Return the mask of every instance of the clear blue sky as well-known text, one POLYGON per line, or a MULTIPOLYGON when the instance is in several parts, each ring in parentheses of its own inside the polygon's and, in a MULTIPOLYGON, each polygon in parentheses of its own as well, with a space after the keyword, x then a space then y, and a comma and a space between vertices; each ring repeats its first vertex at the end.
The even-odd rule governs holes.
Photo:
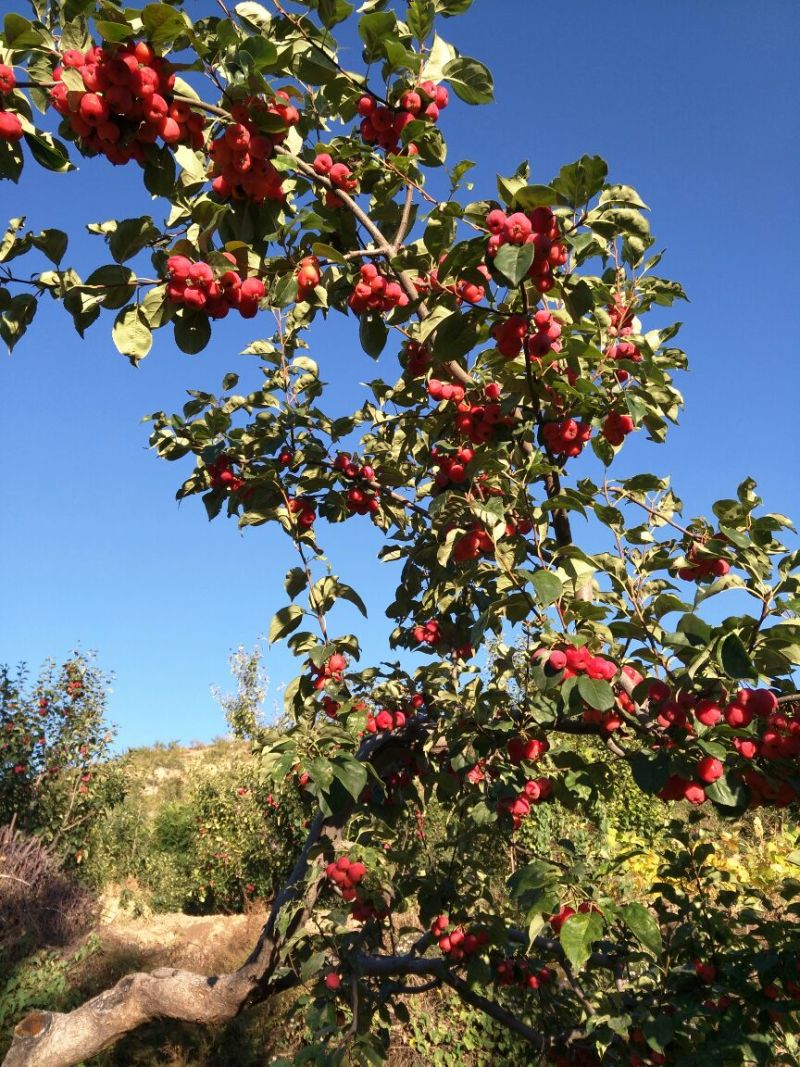
MULTIPOLYGON (((495 172, 509 173, 527 156, 540 182, 586 151, 605 156, 614 179, 636 186, 652 209, 652 227, 666 254, 662 272, 682 280, 692 302, 679 309, 692 370, 679 379, 688 407, 665 447, 637 440, 626 447, 618 470, 670 473, 690 512, 702 512, 749 474, 756 478, 771 510, 799 514, 797 405, 800 388, 796 319, 800 233, 796 200, 800 158, 796 112, 800 12, 794 0, 662 3, 574 1, 561 17, 531 0, 476 0, 470 14, 443 24, 444 34, 464 52, 481 58, 495 71, 497 103, 484 109, 453 105, 442 117, 452 161, 474 159, 475 198, 493 195, 495 172)), ((240 534, 232 522, 207 523, 200 500, 177 505, 173 496, 184 468, 163 463, 149 452, 141 416, 159 408, 177 411, 188 387, 216 389, 225 370, 258 371, 237 353, 251 340, 269 333, 268 321, 216 323, 211 348, 195 358, 181 355, 165 330, 138 371, 116 353, 110 339, 111 316, 101 319, 81 342, 61 308, 48 304, 12 357, 0 356, 0 414, 6 444, 0 524, 0 660, 38 664, 46 655, 62 656, 74 645, 99 651, 101 664, 117 674, 110 709, 122 745, 211 738, 225 729, 209 686, 228 684, 227 656, 238 643, 252 644, 283 600, 282 577, 294 560, 286 537, 266 527, 240 534)), ((100 240, 83 232, 84 223, 152 211, 134 168, 114 169, 100 161, 85 161, 77 173, 52 177, 29 166, 19 187, 0 182, 0 221, 24 213, 33 227, 60 226, 75 236, 67 260, 84 273, 109 259, 100 240)), ((341 626, 360 630, 367 659, 386 656, 381 603, 393 574, 372 561, 379 544, 367 520, 356 518, 322 536, 341 576, 359 586, 372 610, 367 627, 348 606, 341 626)), ((353 323, 337 317, 312 337, 324 378, 337 378, 336 405, 355 405, 376 368, 357 346, 353 323)), ((282 645, 267 655, 271 699, 294 674, 294 662, 282 645)), ((382 356, 385 377, 395 375, 394 353, 382 356)), ((2 0, 0 14, 23 6, 2 0)))

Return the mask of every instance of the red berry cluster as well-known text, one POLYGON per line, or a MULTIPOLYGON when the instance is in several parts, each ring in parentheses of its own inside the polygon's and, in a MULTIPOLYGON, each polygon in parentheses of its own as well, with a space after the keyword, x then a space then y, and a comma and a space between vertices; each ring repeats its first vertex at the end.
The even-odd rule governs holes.
POLYGON ((284 197, 281 174, 270 161, 275 154, 276 148, 284 141, 288 128, 297 124, 300 116, 296 108, 290 104, 288 94, 280 90, 273 101, 269 102, 256 98, 248 98, 232 108, 233 123, 221 130, 209 146, 209 154, 212 161, 211 174, 213 191, 222 199, 250 200, 255 203, 262 203, 267 200, 282 201, 284 197), (258 120, 260 115, 277 116, 285 125, 286 129, 266 134, 260 131, 258 120))
POLYGON ((522 989, 536 989, 553 981, 554 973, 551 969, 545 966, 536 966, 530 959, 519 957, 503 960, 496 964, 495 973, 497 984, 504 987, 515 985, 522 989))
POLYGON ((407 713, 403 711, 393 711, 383 708, 375 714, 368 713, 365 728, 367 732, 374 733, 388 731, 402 728, 406 725, 408 717, 407 713))
MULTIPOLYGON (((415 287, 421 296, 433 292, 448 292, 454 295, 459 306, 464 303, 477 304, 484 299, 486 292, 485 285, 466 279, 459 279, 454 283, 447 285, 440 283, 438 275, 438 268, 434 268, 424 277, 419 277, 414 280, 415 287)), ((479 264, 475 269, 489 282, 492 278, 488 269, 484 264, 479 264)), ((444 261, 445 257, 441 256, 440 263, 444 261)))
POLYGON ((482 523, 476 521, 469 530, 455 541, 453 546, 452 559, 457 563, 477 560, 482 555, 492 555, 494 550, 494 543, 482 523))
POLYGON ((316 511, 314 501, 306 497, 301 496, 290 499, 288 503, 288 509, 291 514, 294 515, 299 526, 304 529, 310 529, 316 518, 316 511))
POLYGON ((400 99, 398 109, 382 105, 371 95, 363 95, 356 106, 362 119, 360 130, 364 143, 377 145, 389 153, 396 153, 399 148, 401 131, 415 119, 425 120, 434 124, 438 121, 440 111, 447 107, 449 100, 447 88, 427 80, 415 88, 404 92, 400 99))
POLYGON ((347 454, 340 454, 334 464, 334 468, 341 472, 343 476, 349 480, 359 479, 365 484, 348 489, 346 496, 347 508, 353 513, 364 515, 377 513, 380 509, 380 500, 372 486, 376 485, 376 475, 374 469, 368 465, 363 466, 357 463, 347 454))
POLYGON ((437 401, 446 400, 453 400, 458 403, 464 400, 465 392, 464 387, 459 384, 443 382, 438 379, 433 378, 428 381, 428 392, 432 399, 437 401))
POLYGON ((357 282, 348 300, 349 307, 358 315, 366 311, 390 312, 394 307, 405 307, 408 303, 408 297, 398 282, 387 280, 373 263, 363 264, 360 270, 361 281, 357 282))
POLYGON ((579 455, 591 437, 592 430, 590 425, 570 417, 558 421, 545 423, 542 427, 541 432, 542 439, 550 452, 557 456, 573 458, 579 455))
POLYGON ((113 164, 122 165, 133 159, 141 163, 145 161, 145 146, 160 140, 169 145, 188 144, 195 149, 203 147, 205 119, 187 104, 174 99, 175 70, 168 61, 157 55, 149 43, 142 41, 109 48, 95 46, 86 51, 68 50, 63 53, 61 66, 54 68, 53 77, 58 84, 51 90, 51 101, 56 111, 64 117, 89 150, 102 154, 113 164), (64 68, 77 70, 83 79, 84 91, 71 90, 63 80, 64 68))
POLYGON ((510 814, 514 829, 519 828, 523 819, 529 815, 532 805, 536 805, 550 798, 553 792, 552 782, 546 776, 527 781, 520 792, 516 796, 503 798, 500 802, 499 808, 510 814))
POLYGON ((517 212, 508 215, 500 209, 491 210, 486 217, 486 225, 490 232, 487 248, 487 256, 493 259, 500 247, 507 244, 519 246, 531 243, 534 247, 534 259, 528 274, 540 293, 548 292, 554 285, 552 274, 553 269, 566 263, 568 254, 566 247, 559 240, 558 221, 549 207, 539 207, 527 213, 517 212))
MULTIPOLYGON (((266 290, 263 281, 256 277, 243 278, 236 270, 228 269, 217 278, 214 268, 204 261, 194 261, 183 255, 173 255, 167 261, 168 280, 166 294, 169 301, 180 306, 204 312, 214 319, 224 318, 233 307, 245 318, 253 318, 257 313, 260 300, 264 298, 266 290)), ((229 253, 222 253, 234 268, 237 264, 235 257, 229 253)))
MULTIPOLYGON (((313 168, 318 175, 328 177, 334 188, 351 194, 358 189, 358 180, 346 164, 334 161, 330 154, 323 152, 317 155, 313 163, 313 168)), ((344 201, 333 189, 326 190, 325 206, 331 209, 337 209, 344 206, 344 201)))
POLYGON ((490 383, 484 387, 484 401, 472 403, 466 399, 459 401, 457 407, 457 414, 454 420, 454 428, 460 434, 469 438, 473 445, 483 444, 492 439, 499 428, 514 423, 511 415, 504 416, 498 399, 500 395, 500 386, 496 383, 490 383))
POLYGON ((547 666, 553 671, 564 671, 564 679, 585 673, 590 678, 611 681, 617 673, 617 666, 610 660, 604 657, 592 655, 586 646, 565 646, 551 651, 541 650, 535 655, 540 658, 545 658, 547 666))
POLYGON ((311 664, 311 672, 315 675, 314 688, 318 690, 324 689, 329 682, 342 683, 347 664, 347 660, 345 656, 339 653, 333 653, 323 665, 319 666, 311 664))
POLYGON ((347 856, 342 856, 336 861, 330 862, 326 868, 326 874, 329 879, 337 888, 345 901, 352 902, 357 898, 357 886, 362 880, 367 872, 364 864, 358 861, 351 861, 347 856))
POLYGON ((231 459, 223 453, 205 468, 210 478, 211 487, 215 489, 223 489, 235 492, 241 489, 244 485, 244 480, 233 472, 231 459))
POLYGON ((506 524, 505 531, 507 537, 514 537, 518 535, 524 536, 530 533, 533 528, 533 524, 529 519, 513 514, 506 517, 506 524))
MULTIPOLYGON (((731 566, 727 560, 706 555, 700 557, 698 547, 696 543, 691 546, 686 554, 688 565, 679 569, 678 574, 681 579, 689 581, 696 581, 707 578, 723 577, 729 573, 731 566)), ((720 540, 719 536, 714 540, 720 540)))
POLYGON ((300 260, 296 274, 298 289, 298 300, 301 301, 307 300, 312 293, 315 287, 320 283, 321 277, 319 266, 319 262, 315 256, 307 256, 300 260))
POLYGON ((451 925, 449 917, 443 914, 436 917, 431 926, 431 932, 436 940, 440 950, 453 962, 461 962, 468 959, 490 942, 487 930, 472 928, 465 930, 463 925, 459 925, 450 930, 451 925))
POLYGON ((431 358, 429 350, 426 345, 410 339, 404 347, 402 358, 408 376, 416 378, 424 375, 428 369, 431 363, 431 358))
POLYGON ((511 315, 492 326, 492 335, 501 354, 507 358, 516 358, 525 347, 529 361, 540 360, 551 352, 560 352, 562 327, 549 310, 540 309, 533 315, 533 323, 536 328, 535 332, 531 331, 528 317, 517 314, 511 315))
MULTIPOLYGON (((614 301, 608 308, 611 324, 608 330, 609 337, 616 339, 604 350, 607 356, 615 361, 626 360, 636 363, 642 362, 642 355, 632 342, 619 339, 629 337, 633 332, 632 321, 634 314, 633 309, 627 305, 624 298, 619 292, 614 295, 614 301)), ((618 369, 615 375, 620 382, 626 381, 630 375, 623 369, 618 369)))
POLYGON ((466 467, 474 457, 474 450, 467 446, 460 447, 455 453, 449 454, 443 453, 438 446, 432 446, 431 451, 431 457, 433 464, 438 470, 434 478, 435 484, 439 489, 444 489, 450 486, 463 484, 467 479, 466 467))
POLYGON ((436 646, 440 642, 442 637, 440 625, 437 620, 431 620, 426 623, 415 626, 412 631, 414 639, 418 644, 425 644, 431 647, 436 646))
POLYGON ((342 856, 337 860, 328 864, 326 868, 326 875, 344 901, 351 904, 351 915, 356 921, 365 922, 372 918, 381 918, 386 912, 379 911, 369 903, 363 899, 359 892, 358 887, 367 873, 367 867, 359 861, 351 861, 347 856, 342 856))
POLYGON ((634 423, 631 415, 612 412, 606 416, 603 424, 602 433, 605 439, 612 445, 616 447, 622 444, 626 435, 630 433, 634 430, 634 423))
POLYGON ((516 766, 524 762, 534 762, 541 758, 549 749, 549 742, 543 739, 533 738, 527 739, 519 737, 514 737, 507 743, 507 751, 510 762, 516 766))
MULTIPOLYGON (((14 113, 0 108, 0 140, 11 142, 18 142, 23 137, 23 129, 19 117, 14 113)), ((16 86, 16 78, 12 67, 5 64, 0 64, 0 95, 12 92, 16 86)))

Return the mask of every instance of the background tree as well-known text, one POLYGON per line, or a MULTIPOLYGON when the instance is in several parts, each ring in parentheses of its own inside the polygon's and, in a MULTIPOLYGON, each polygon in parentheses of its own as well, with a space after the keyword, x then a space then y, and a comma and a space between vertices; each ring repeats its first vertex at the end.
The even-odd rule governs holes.
POLYGON ((14 825, 19 829, 40 836, 74 864, 83 861, 90 823, 122 797, 124 788, 122 776, 108 761, 112 733, 105 718, 107 694, 110 680, 97 666, 93 656, 76 652, 61 665, 51 660, 44 665, 35 681, 30 681, 25 666, 14 669, 0 665, 0 824, 14 825))
POLYGON ((217 1023, 277 991, 306 986, 298 1001, 314 1037, 297 1062, 381 1062, 404 996, 446 985, 557 1063, 796 1062, 798 967, 794 882, 781 902, 707 894, 706 857, 682 806, 650 908, 612 893, 596 899, 579 856, 557 864, 531 855, 503 888, 487 879, 476 843, 485 833, 509 840, 537 805, 599 803, 610 788, 609 762, 562 740, 578 735, 630 767, 638 787, 668 804, 711 805, 732 820, 752 806, 797 804, 800 737, 794 674, 799 661, 797 555, 779 540, 790 520, 764 511, 750 479, 711 508, 712 518, 686 519, 669 483, 648 473, 620 479, 609 471, 630 433, 662 441, 682 402, 671 376, 686 362, 660 312, 684 296, 680 284, 661 277, 644 203, 634 188, 609 181, 604 160, 586 155, 545 183, 525 164, 497 182, 498 199, 467 201, 469 162, 451 164, 433 196, 425 182, 447 161, 443 129, 450 92, 476 106, 492 99, 491 74, 439 35, 470 0, 369 1, 357 12, 344 0, 226 6, 193 22, 180 6, 152 3, 140 10, 68 0, 5 17, 0 168, 16 181, 30 161, 65 171, 70 149, 141 169, 146 189, 166 204, 167 218, 118 219, 99 228, 113 260, 83 279, 63 265, 68 235, 55 229, 34 235, 13 221, 0 250, 4 262, 42 252, 56 269, 5 271, 0 331, 11 348, 24 333, 45 293, 62 302, 80 333, 111 309, 113 342, 134 364, 149 353, 155 331, 170 324, 184 353, 202 352, 216 319, 271 309, 275 332, 247 349, 261 364, 254 382, 226 373, 219 394, 191 390, 181 413, 154 413, 151 443, 162 458, 196 460, 177 495, 200 495, 210 518, 226 512, 243 527, 276 523, 298 550, 268 637, 288 641, 302 668, 284 694, 289 731, 263 747, 262 770, 280 783, 291 775, 317 810, 253 953, 238 971, 214 980, 180 971, 135 976, 68 1015, 41 1013, 23 1020, 6 1064, 76 1064, 155 1015, 217 1023), (415 659, 360 666, 358 636, 337 631, 336 604, 346 600, 366 614, 361 595, 336 576, 324 556, 319 522, 371 521, 382 536, 381 558, 400 565, 390 644, 415 659), (304 334, 332 312, 355 315, 367 357, 399 343, 400 378, 371 382, 372 399, 348 415, 333 410, 304 334), (419 819, 432 799, 449 807, 448 837, 435 852, 419 848, 419 819), (367 73, 345 70, 334 37, 354 22, 367 73), (60 114, 59 139, 34 125, 33 108, 60 114), (589 518, 593 552, 575 544, 572 514, 589 518), (728 597, 733 615, 706 608, 717 595, 728 597), (690 868, 696 893, 675 889, 690 868))

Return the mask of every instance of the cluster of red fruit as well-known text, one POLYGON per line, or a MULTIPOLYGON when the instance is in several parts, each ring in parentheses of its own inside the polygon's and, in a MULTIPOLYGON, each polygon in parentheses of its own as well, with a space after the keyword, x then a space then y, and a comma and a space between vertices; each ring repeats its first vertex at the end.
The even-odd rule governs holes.
MULTIPOLYGON (((412 636, 417 643, 426 645, 430 648, 444 647, 446 641, 440 623, 434 619, 422 624, 414 625, 412 632, 412 636)), ((468 643, 458 645, 449 645, 450 650, 459 657, 465 660, 471 658, 474 653, 472 646, 468 643)))
POLYGON ((374 469, 370 466, 357 464, 348 454, 340 454, 334 464, 334 468, 341 472, 343 476, 350 480, 361 479, 364 485, 351 488, 346 492, 346 501, 348 509, 353 513, 364 515, 377 513, 380 509, 380 500, 375 490, 369 487, 376 485, 376 475, 374 469))
MULTIPOLYGON (((22 138, 23 134, 22 124, 17 114, 0 107, 0 140, 11 142, 17 142, 22 138)), ((0 64, 0 96, 13 91, 16 86, 16 78, 12 67, 5 64, 0 64)))
POLYGON ((454 562, 464 562, 477 560, 481 555, 492 555, 494 550, 494 543, 482 523, 475 521, 470 529, 454 542, 452 556, 454 562))
POLYGON ((376 265, 369 263, 360 268, 361 281, 357 282, 348 300, 349 307, 358 315, 366 311, 390 312, 394 307, 405 307, 408 303, 408 297, 398 282, 388 280, 381 274, 376 265))
MULTIPOLYGON (((263 281, 256 277, 242 278, 237 270, 228 269, 217 279, 213 266, 203 261, 194 261, 183 255, 173 255, 167 261, 168 280, 166 294, 169 301, 180 306, 204 312, 214 319, 224 318, 233 307, 245 318, 252 318, 257 314, 259 303, 264 297, 266 291, 263 281)), ((238 263, 232 254, 226 252, 222 254, 235 268, 238 263)))
POLYGON ((680 578, 689 581, 696 581, 705 578, 722 577, 729 573, 731 566, 728 561, 718 557, 704 556, 699 556, 697 544, 693 544, 686 555, 689 566, 680 568, 678 572, 680 578))
POLYGON ((561 420, 545 423, 541 429, 541 436, 546 446, 553 455, 571 458, 577 457, 591 437, 592 430, 589 424, 570 417, 561 420))
POLYGON ((211 487, 215 489, 224 489, 233 492, 239 491, 244 485, 244 480, 233 472, 231 459, 223 453, 205 468, 210 477, 211 487))
POLYGON ((298 300, 301 301, 307 300, 312 293, 315 287, 320 283, 321 277, 319 266, 319 262, 315 256, 307 256, 300 260, 296 274, 298 290, 298 300))
MULTIPOLYGON (((434 124, 438 121, 440 111, 447 107, 449 100, 447 88, 426 80, 415 88, 405 91, 400 98, 399 107, 395 108, 382 105, 371 95, 363 95, 358 102, 357 109, 361 119, 360 132, 365 143, 377 145, 389 153, 395 153, 399 150, 401 133, 407 125, 417 119, 424 120, 434 124)), ((416 147, 409 154, 416 154, 416 147)))
POLYGON ((501 354, 507 358, 516 358, 525 347, 529 361, 540 360, 551 352, 560 352, 562 327, 549 310, 540 309, 533 315, 533 323, 537 329, 531 333, 528 317, 516 314, 512 315, 492 326, 492 335, 501 354))
POLYGON ((527 780, 520 793, 515 796, 503 798, 499 805, 500 809, 507 812, 511 816, 514 829, 519 828, 523 819, 530 814, 531 807, 549 799, 553 793, 553 786, 551 780, 545 777, 527 780))
POLYGON ((519 765, 523 762, 534 762, 540 759, 549 749, 549 743, 546 739, 514 737, 507 743, 507 751, 510 762, 515 765, 519 765))
POLYGON ((368 712, 365 728, 367 732, 374 733, 403 728, 406 724, 408 716, 404 711, 393 711, 383 708, 375 714, 368 712))
POLYGON ((474 457, 474 450, 466 445, 451 454, 443 453, 438 446, 432 446, 431 451, 431 457, 433 464, 437 469, 434 479, 435 485, 440 489, 445 489, 452 485, 462 485, 467 479, 466 467, 474 457))
MULTIPOLYGON (((632 342, 618 339, 628 337, 633 333, 632 321, 634 313, 632 308, 626 304, 625 300, 619 292, 614 295, 614 301, 608 308, 611 324, 608 330, 609 336, 616 339, 605 350, 605 354, 615 361, 626 360, 636 363, 642 362, 642 355, 632 342)), ((618 369, 615 375, 620 382, 626 381, 630 375, 623 369, 618 369)))
POLYGON ((519 957, 502 960, 495 965, 495 975, 497 984, 504 987, 515 985, 522 989, 537 989, 553 981, 554 973, 551 969, 545 966, 536 966, 529 958, 519 957))
POLYGON ((97 45, 85 51, 68 50, 63 53, 61 66, 54 68, 53 77, 57 83, 51 92, 51 101, 56 111, 64 117, 89 150, 102 154, 113 164, 122 165, 133 159, 142 164, 146 159, 145 146, 154 144, 159 138, 168 145, 187 144, 196 149, 203 147, 205 119, 186 103, 174 99, 175 70, 168 61, 157 55, 149 43, 142 41, 108 49, 97 45), (64 68, 78 70, 85 90, 74 90, 63 80, 64 68))
MULTIPOLYGON (((472 402, 465 398, 457 402, 457 413, 453 421, 454 429, 458 434, 468 437, 472 444, 481 445, 491 440, 500 427, 513 425, 513 418, 510 414, 504 416, 499 401, 501 390, 499 383, 491 382, 484 386, 482 402, 472 402)), ((429 384, 429 392, 432 384, 433 380, 429 384)))
POLYGON ((549 207, 538 207, 527 213, 515 212, 509 215, 500 209, 491 210, 486 217, 486 225, 490 232, 487 247, 488 258, 494 258, 500 248, 507 244, 518 246, 532 244, 534 248, 534 259, 528 273, 540 293, 547 293, 553 286, 552 269, 566 263, 568 255, 566 246, 559 241, 558 221, 549 207))
POLYGON ((319 690, 324 689, 329 682, 340 684, 343 680, 344 672, 347 666, 347 660, 345 656, 339 653, 333 653, 324 664, 319 666, 311 663, 311 671, 315 676, 314 689, 319 690))
POLYGON ((404 348, 401 358, 404 363, 407 375, 416 378, 424 375, 431 364, 431 358, 429 350, 425 344, 410 339, 404 348))
POLYGON ((290 104, 288 94, 279 90, 273 101, 268 102, 258 98, 248 98, 232 108, 233 123, 226 126, 210 144, 212 189, 222 199, 249 200, 257 204, 267 200, 282 201, 284 197, 281 174, 270 161, 273 157, 277 146, 284 141, 288 128, 297 124, 300 116, 296 108, 290 104), (261 132, 258 121, 260 115, 275 116, 285 124, 285 129, 266 134, 261 132))
POLYGON ((614 662, 604 657, 592 655, 586 646, 565 646, 551 650, 540 650, 535 653, 535 657, 544 659, 548 668, 554 671, 563 671, 563 679, 583 674, 592 679, 599 679, 610 681, 615 677, 618 668, 614 662))
POLYGON ((299 526, 303 529, 310 529, 316 518, 316 507, 313 500, 303 496, 299 496, 289 500, 288 507, 290 514, 294 515, 299 526))
POLYGON ((432 399, 437 401, 446 400, 452 400, 458 403, 463 402, 465 395, 465 391, 462 385, 455 383, 443 382, 438 379, 432 378, 428 381, 428 392, 432 399))
POLYGON ((630 415, 611 412, 606 417, 603 424, 602 433, 606 440, 612 445, 616 447, 623 443, 625 436, 634 430, 634 421, 630 415))
POLYGON ((548 917, 548 921, 551 927, 556 934, 560 934, 561 929, 568 920, 577 914, 595 913, 602 914, 601 909, 590 900, 585 900, 579 904, 577 911, 573 908, 567 905, 561 907, 558 912, 554 913, 548 917))
POLYGON ((326 866, 326 875, 344 901, 351 904, 351 915, 356 921, 365 922, 374 917, 380 917, 383 913, 377 910, 359 895, 358 886, 362 881, 367 872, 366 866, 359 861, 351 861, 347 856, 341 856, 338 860, 333 861, 326 866))
MULTIPOLYGON (((315 172, 321 176, 327 177, 335 188, 351 194, 358 189, 358 180, 346 164, 334 161, 330 154, 321 151, 315 158, 313 165, 315 172)), ((332 189, 327 189, 325 199, 325 207, 332 209, 344 208, 344 200, 332 189)))
POLYGON ((489 936, 486 930, 474 929, 465 930, 462 925, 455 926, 448 934, 451 925, 449 917, 443 914, 436 917, 431 926, 431 932, 436 940, 440 950, 453 962, 461 962, 469 958, 486 945, 489 941, 489 936))
MULTIPOLYGON (((483 284, 463 278, 449 285, 444 285, 439 281, 438 268, 434 268, 424 277, 415 278, 414 284, 419 294, 423 296, 431 292, 448 292, 454 295, 459 306, 464 303, 477 304, 483 300, 486 294, 486 288, 483 284)), ((488 269, 484 264, 480 264, 474 269, 489 282, 492 278, 488 269)), ((444 261, 445 256, 441 256, 440 263, 444 261)))

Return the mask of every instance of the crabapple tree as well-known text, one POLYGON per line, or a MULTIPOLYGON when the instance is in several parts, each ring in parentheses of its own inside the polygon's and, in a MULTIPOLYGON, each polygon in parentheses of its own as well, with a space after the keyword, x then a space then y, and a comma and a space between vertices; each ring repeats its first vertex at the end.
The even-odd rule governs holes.
POLYGON ((22 1020, 5 1064, 58 1067, 81 1062, 150 1018, 221 1022, 275 993, 294 988, 312 1037, 292 1063, 382 1062, 406 997, 443 985, 514 1032, 538 1056, 562 1064, 796 1063, 799 984, 797 883, 775 901, 716 885, 692 830, 701 808, 733 821, 755 806, 791 807, 800 797, 800 711, 793 676, 800 659, 798 556, 780 541, 790 520, 764 510, 751 479, 692 519, 667 481, 649 474, 617 477, 614 460, 633 433, 662 443, 682 404, 672 377, 687 364, 665 312, 685 293, 661 274, 645 203, 634 189, 609 178, 604 160, 588 154, 550 178, 524 164, 473 200, 469 162, 447 159, 448 106, 488 104, 494 94, 489 69, 448 42, 469 0, 312 0, 220 3, 193 20, 180 2, 127 7, 114 0, 32 0, 34 18, 7 13, 0 42, 0 175, 17 183, 35 166, 66 172, 83 157, 134 172, 154 199, 153 214, 93 224, 100 264, 84 279, 69 265, 68 233, 12 220, 0 247, 0 336, 13 349, 47 298, 61 303, 81 336, 98 320, 108 323, 115 347, 135 365, 168 327, 183 353, 226 344, 226 316, 254 320, 246 367, 226 374, 216 394, 191 389, 181 412, 152 414, 152 448, 183 471, 178 498, 201 497, 207 513, 286 536, 298 555, 269 631, 298 657, 298 675, 285 689, 286 731, 257 737, 264 776, 294 780, 308 807, 308 833, 251 954, 238 971, 210 979, 180 970, 135 975, 69 1014, 38 1013, 22 1020), (601 888, 587 884, 585 865, 526 854, 508 879, 489 876, 478 841, 509 842, 543 804, 575 810, 614 787, 608 761, 629 765, 638 788, 661 799, 672 842, 650 901, 616 892, 613 865, 601 888), (371 524, 377 553, 398 579, 386 612, 399 662, 362 663, 358 635, 338 631, 338 602, 368 608, 323 556, 329 523, 371 524), (324 380, 352 365, 354 378, 381 356, 381 373, 356 411, 333 415, 324 380), (311 355, 332 314, 357 320, 362 364, 311 355), (444 841, 428 843, 423 816, 434 803, 448 812, 444 841), (573 537, 574 516, 588 519, 602 548, 589 553, 573 537), (337 37, 363 49, 357 70, 340 53, 337 37))

